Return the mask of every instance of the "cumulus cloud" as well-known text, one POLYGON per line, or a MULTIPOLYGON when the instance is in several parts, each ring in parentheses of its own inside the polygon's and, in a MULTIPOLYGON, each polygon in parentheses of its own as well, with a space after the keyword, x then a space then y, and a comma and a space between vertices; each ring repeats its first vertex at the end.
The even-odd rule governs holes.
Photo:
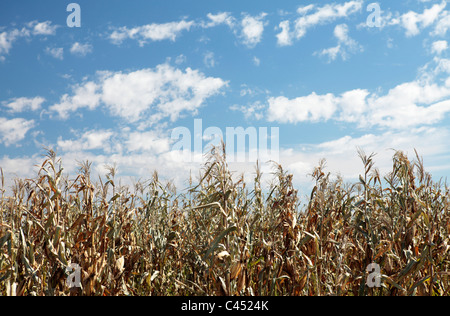
POLYGON ((51 21, 40 22, 36 21, 33 21, 26 24, 27 25, 20 29, 15 28, 13 29, 0 32, 0 61, 4 61, 6 59, 5 55, 9 54, 9 53, 13 46, 14 42, 21 38, 31 38, 32 36, 36 36, 55 35, 58 26, 52 25, 51 21))
POLYGON ((31 177, 29 175, 35 174, 36 168, 34 167, 38 162, 37 156, 29 157, 11 157, 7 155, 0 157, 0 168, 2 168, 5 178, 6 184, 12 184, 12 179, 17 177, 22 179, 31 177))
POLYGON ((442 37, 446 36, 447 32, 450 28, 450 12, 446 9, 441 15, 439 19, 436 23, 435 27, 431 34, 435 36, 442 36, 442 37))
POLYGON ((361 51, 363 50, 362 46, 358 44, 355 40, 349 37, 348 32, 348 26, 345 24, 341 24, 336 26, 334 31, 334 35, 338 41, 338 45, 321 51, 314 54, 322 56, 328 56, 329 61, 333 61, 340 55, 343 60, 347 60, 349 53, 353 53, 357 51, 361 51))
POLYGON ((253 64, 258 67, 260 66, 261 62, 261 61, 258 57, 254 56, 252 62, 253 60, 253 64))
POLYGON ((75 42, 71 47, 70 52, 75 55, 82 56, 82 57, 88 55, 86 54, 92 53, 93 48, 91 47, 93 46, 87 43, 85 44, 78 43, 80 42, 75 42))
POLYGON ((450 153, 448 149, 447 140, 450 135, 450 131, 444 127, 435 128, 425 127, 400 131, 386 131, 379 134, 363 134, 359 136, 343 136, 317 144, 302 144, 297 148, 282 149, 280 153, 281 163, 288 172, 293 172, 295 183, 304 187, 311 184, 309 176, 307 177, 322 159, 326 159, 326 170, 334 176, 339 175, 346 181, 356 181, 363 170, 363 165, 357 153, 359 147, 367 154, 375 153, 374 161, 381 174, 385 175, 392 170, 392 158, 396 150, 403 150, 411 159, 415 159, 415 149, 424 159, 427 171, 448 170, 448 157, 450 153))
POLYGON ((64 50, 62 47, 60 48, 55 47, 55 48, 46 47, 45 52, 49 55, 56 59, 63 60, 64 58, 64 50))
MULTIPOLYGON (((428 8, 425 8, 421 13, 411 10, 405 13, 393 12, 382 12, 379 22, 379 30, 389 26, 399 26, 405 30, 405 35, 408 37, 413 37, 419 35, 424 30, 431 27, 430 35, 444 37, 450 27, 450 12, 445 9, 447 5, 447 1, 443 1, 439 4, 435 4, 428 8)), ((361 23, 358 27, 368 27, 367 23, 361 23)), ((429 1, 421 1, 425 3, 429 1)))
POLYGON ((74 112, 82 108, 87 108, 91 110, 95 109, 100 103, 101 96, 98 91, 99 87, 95 82, 90 81, 80 85, 76 85, 72 87, 73 95, 65 94, 61 97, 60 102, 51 106, 50 109, 51 112, 57 112, 60 118, 64 119, 68 119, 71 112, 74 112))
POLYGON ((18 113, 29 110, 32 111, 36 111, 40 109, 43 102, 45 102, 45 98, 39 97, 31 98, 27 98, 24 97, 20 98, 15 98, 10 100, 6 102, 6 101, 2 102, 2 105, 8 109, 10 113, 18 113))
POLYGON ((215 55, 213 52, 206 52, 204 55, 203 61, 206 67, 209 68, 214 68, 216 64, 215 55))
POLYGON ((42 22, 35 21, 28 23, 28 25, 32 30, 32 34, 35 35, 55 35, 58 27, 57 25, 52 25, 52 21, 48 21, 42 22))
POLYGON ((440 86, 435 84, 423 85, 418 82, 409 82, 398 86, 390 90, 386 95, 380 96, 372 94, 365 90, 350 90, 336 97, 334 94, 318 95, 314 92, 308 96, 291 99, 284 97, 269 98, 268 120, 282 123, 317 122, 333 119, 337 121, 358 122, 359 127, 370 127, 375 126, 398 129, 409 128, 413 126, 430 125, 441 121, 450 110, 450 100, 444 98, 450 97, 450 85, 440 86), (361 107, 355 107, 357 103, 361 107), (352 103, 347 100, 352 100, 352 103))
POLYGON ((444 10, 447 4, 445 0, 440 4, 434 4, 431 8, 423 10, 423 13, 419 13, 412 11, 402 15, 399 20, 402 27, 405 28, 407 36, 411 37, 419 34, 421 29, 428 27, 433 24, 439 19, 441 14, 444 10))
POLYGON ((9 54, 14 42, 19 38, 21 37, 25 37, 30 36, 30 33, 28 29, 24 28, 20 30, 16 29, 9 31, 5 31, 0 33, 0 61, 4 61, 5 59, 5 55, 9 54))
POLYGON ((450 111, 450 78, 443 81, 438 79, 439 74, 450 73, 450 61, 445 59, 436 59, 432 62, 436 65, 433 69, 425 69, 420 77, 416 80, 400 84, 391 89, 385 95, 370 92, 364 89, 357 89, 345 92, 340 95, 330 94, 318 95, 314 92, 307 96, 290 99, 283 96, 269 98, 267 116, 268 120, 282 123, 321 122, 332 120, 357 123, 360 128, 380 127, 390 129, 406 129, 419 126, 435 124, 443 120, 450 111))
POLYGON ((9 120, 0 116, 0 141, 7 147, 14 144, 18 145, 18 142, 22 141, 25 137, 28 131, 33 128, 35 124, 33 120, 28 120, 21 118, 16 118, 9 120))
POLYGON ((57 112, 61 118, 67 119, 70 113, 82 108, 93 109, 102 104, 108 109, 111 115, 123 118, 129 122, 135 122, 145 120, 150 123, 168 117, 173 121, 177 120, 180 114, 185 111, 195 113, 204 103, 210 97, 218 93, 228 83, 219 78, 207 77, 199 71, 188 68, 184 71, 175 68, 168 64, 162 64, 153 69, 144 69, 132 72, 106 72, 101 74, 96 82, 91 81, 75 87, 73 96, 64 95, 59 103, 50 107, 51 110, 57 112))
POLYGON ((317 25, 323 25, 334 21, 340 18, 345 18, 361 10, 363 1, 360 0, 356 1, 351 1, 340 4, 328 4, 321 7, 317 7, 313 5, 299 8, 297 12, 300 16, 293 22, 293 26, 291 29, 291 21, 287 20, 283 21, 278 25, 281 31, 277 36, 278 41, 278 45, 282 46, 291 45, 294 40, 298 40, 305 36, 309 29, 317 25), (309 13, 314 10, 315 12, 309 13))
POLYGON ((124 40, 129 39, 139 40, 140 45, 144 45, 148 41, 161 41, 166 40, 175 41, 178 36, 184 31, 188 31, 195 25, 195 21, 189 21, 181 20, 183 21, 172 22, 160 24, 154 23, 137 27, 131 28, 126 27, 122 27, 112 32, 109 37, 111 41, 115 44, 121 44, 124 40))
POLYGON ((94 130, 83 133, 78 139, 72 140, 64 140, 60 136, 57 143, 59 149, 65 152, 71 152, 96 150, 100 149, 104 151, 110 151, 110 146, 109 142, 112 136, 113 136, 113 132, 108 130, 94 130))
POLYGON ((149 41, 158 41, 169 40, 174 42, 184 31, 189 31, 194 28, 207 29, 223 25, 226 25, 241 42, 249 48, 253 48, 261 42, 267 21, 264 20, 267 14, 263 12, 255 16, 250 15, 246 13, 242 13, 242 18, 238 19, 234 17, 228 12, 221 12, 217 13, 207 13, 206 19, 198 21, 188 21, 184 19, 180 21, 159 24, 155 23, 134 27, 129 27, 125 26, 113 29, 108 36, 110 40, 113 44, 120 45, 126 40, 130 39, 138 41, 141 46, 145 45, 149 41))
POLYGON ((155 131, 139 132, 134 131, 128 134, 126 137, 127 138, 125 142, 127 150, 130 152, 152 152, 158 154, 170 151, 170 143, 168 138, 161 137, 161 135, 155 131))
POLYGON ((431 52, 435 54, 440 55, 445 51, 448 49, 448 42, 444 40, 440 40, 442 41, 436 41, 432 43, 431 52))
POLYGON ((175 64, 180 65, 186 62, 187 61, 187 57, 185 55, 181 54, 182 55, 177 56, 175 60, 175 64))
POLYGON ((264 30, 264 19, 267 15, 266 13, 262 13, 258 16, 245 15, 241 22, 242 29, 241 36, 243 43, 247 46, 251 48, 255 47, 262 39, 263 34, 264 30))
POLYGON ((309 4, 311 5, 303 6, 298 7, 297 12, 300 15, 305 15, 309 12, 314 9, 315 5, 313 4, 309 4))
POLYGON ((277 42, 279 46, 285 46, 292 45, 293 41, 290 31, 290 23, 288 20, 280 22, 278 28, 282 31, 276 35, 277 39, 277 42))
POLYGON ((276 121, 282 123, 295 123, 309 121, 317 122, 323 120, 325 121, 330 119, 336 111, 337 107, 336 97, 332 94, 318 95, 314 92, 308 96, 289 99, 283 96, 269 98, 268 119, 270 121, 276 121))
POLYGON ((221 12, 216 14, 208 13, 207 16, 208 20, 197 24, 203 28, 210 28, 225 24, 243 44, 249 48, 253 48, 261 42, 267 21, 265 21, 267 14, 263 12, 255 16, 250 15, 246 13, 242 13, 242 18, 240 21, 234 17, 228 12, 221 12))
POLYGON ((234 111, 238 111, 243 113, 245 118, 248 119, 252 118, 250 119, 260 120, 264 118, 263 110, 265 110, 266 106, 257 100, 255 103, 250 104, 247 106, 234 105, 230 107, 230 110, 234 111))
POLYGON ((149 179, 154 170, 158 170, 161 178, 173 180, 178 185, 184 187, 184 181, 188 178, 190 170, 194 170, 200 167, 199 163, 182 161, 180 155, 172 153, 171 148, 172 141, 168 130, 138 131, 128 127, 112 130, 101 130, 73 131, 74 137, 67 139, 60 137, 57 143, 57 148, 63 162, 65 172, 74 174, 77 170, 80 157, 92 163, 92 170, 103 177, 106 173, 105 166, 117 166, 117 177, 121 179, 122 184, 132 184, 127 180, 131 177, 149 179))
POLYGON ((198 71, 187 68, 185 72, 174 68, 169 65, 165 64, 159 66, 155 69, 146 69, 126 74, 122 73, 116 73, 112 74, 103 80, 102 87, 102 99, 113 115, 119 116, 131 121, 138 121, 149 110, 153 110, 151 116, 156 119, 160 118, 169 117, 174 122, 183 111, 194 112, 202 105, 206 99, 213 95, 218 93, 226 84, 222 79, 216 78, 206 77, 198 71))
POLYGON ((208 22, 203 22, 202 25, 204 28, 208 28, 213 27, 220 25, 226 25, 231 28, 234 28, 236 23, 236 19, 228 12, 220 12, 222 13, 215 14, 209 13, 207 14, 208 22))

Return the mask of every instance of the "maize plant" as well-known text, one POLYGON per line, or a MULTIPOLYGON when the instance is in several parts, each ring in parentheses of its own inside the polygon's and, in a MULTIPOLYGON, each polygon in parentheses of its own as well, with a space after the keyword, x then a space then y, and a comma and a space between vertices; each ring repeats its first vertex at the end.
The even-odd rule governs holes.
POLYGON ((261 167, 256 163, 253 183, 231 173, 224 150, 223 146, 212 151, 197 180, 190 179, 190 186, 179 193, 172 183, 161 182, 156 171, 149 181, 135 183, 133 187, 121 186, 116 178, 116 167, 110 166, 103 178, 91 179, 91 163, 81 163, 77 176, 70 178, 63 173, 62 163, 51 149, 36 176, 15 180, 10 194, 6 194, 5 181, 1 169, 0 234, 0 296, 299 296, 390 296, 431 295, 445 296, 450 294, 450 222, 449 191, 446 183, 434 181, 426 171, 418 154, 412 161, 403 152, 396 152, 392 161, 392 171, 383 177, 373 164, 373 156, 359 151, 362 163, 360 181, 346 184, 341 178, 334 179, 326 170, 326 161, 321 161, 311 174, 314 187, 308 199, 301 201, 293 184, 293 176, 277 164, 273 164, 273 181, 268 190, 263 189, 261 167), (379 286, 372 287, 367 283, 371 263, 380 267, 379 286))

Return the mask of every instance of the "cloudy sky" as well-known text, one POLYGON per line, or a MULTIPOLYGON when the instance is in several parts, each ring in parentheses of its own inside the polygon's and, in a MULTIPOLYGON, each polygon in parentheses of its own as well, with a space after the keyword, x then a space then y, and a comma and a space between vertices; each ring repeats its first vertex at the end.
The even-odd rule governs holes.
MULTIPOLYGON (((53 148, 62 159, 67 173, 74 174, 78 162, 90 160, 95 171, 104 174, 106 165, 117 164, 120 176, 147 179, 156 168, 163 177, 181 185, 199 165, 181 160, 171 153, 174 142, 170 137, 174 128, 185 127, 194 134, 194 119, 202 119, 202 128, 215 127, 225 132, 227 127, 279 127, 280 162, 291 172, 299 185, 307 183, 307 175, 321 158, 326 158, 329 171, 340 174, 347 179, 356 178, 363 170, 357 154, 357 147, 377 154, 375 161, 382 172, 388 172, 394 149, 406 151, 413 158, 415 148, 423 157, 428 171, 438 178, 449 175, 450 56, 449 51, 450 6, 447 1, 421 0, 371 2, 362 0, 342 1, 234 1, 179 0, 161 1, 78 0, 81 27, 68 27, 68 1, 46 0, 41 1, 1 0, 0 5, 0 166, 9 177, 30 177, 43 158, 44 148, 53 148)), ((252 172, 254 164, 234 164, 234 170, 252 172)))

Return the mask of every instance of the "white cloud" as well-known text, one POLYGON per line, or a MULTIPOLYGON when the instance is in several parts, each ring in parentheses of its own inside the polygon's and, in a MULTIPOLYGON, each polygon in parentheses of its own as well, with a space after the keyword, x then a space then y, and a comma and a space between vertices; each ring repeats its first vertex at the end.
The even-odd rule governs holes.
POLYGON ((64 58, 64 49, 62 48, 54 48, 46 47, 45 52, 49 55, 55 58, 56 59, 63 60, 64 58))
POLYGON ((166 152, 159 154, 149 152, 139 153, 128 153, 96 154, 91 152, 82 151, 78 152, 68 152, 61 155, 62 160, 65 170, 73 175, 77 171, 79 156, 92 163, 92 167, 93 173, 92 178, 94 178, 94 172, 103 177, 107 172, 104 166, 117 166, 118 172, 116 176, 116 183, 120 181, 121 185, 132 185, 135 180, 146 180, 150 179, 154 171, 157 171, 161 181, 172 181, 177 187, 183 189, 188 186, 187 180, 191 171, 198 170, 201 166, 197 163, 185 163, 170 152, 166 152))
POLYGON ((187 68, 185 72, 174 68, 166 64, 158 66, 155 70, 150 69, 146 69, 134 72, 128 74, 118 73, 113 74, 103 81, 103 90, 102 99, 113 115, 119 116, 131 121, 137 121, 143 118, 143 116, 149 109, 153 114, 150 120, 168 117, 174 122, 183 111, 194 112, 202 105, 206 99, 213 95, 218 93, 220 89, 226 85, 226 82, 218 78, 208 78, 198 71, 187 68))
MULTIPOLYGON (((203 21, 187 21, 185 20, 160 24, 155 23, 131 28, 126 26, 114 29, 109 35, 111 42, 119 46, 125 40, 130 39, 137 40, 141 46, 145 44, 149 41, 156 41, 169 40, 174 41, 180 36, 183 31, 190 31, 193 27, 197 27, 205 29, 216 27, 221 25, 225 25, 241 40, 243 44, 251 48, 255 47, 262 40, 265 24, 264 19, 268 14, 262 13, 256 16, 252 16, 244 13, 242 19, 239 21, 228 12, 220 12, 216 14, 210 13, 206 15, 207 19, 203 21)), ((205 42, 205 36, 201 39, 205 42)))
POLYGON ((85 83, 82 85, 77 85, 73 87, 74 95, 70 97, 68 94, 64 94, 61 98, 59 103, 51 106, 50 110, 58 113, 59 117, 63 119, 68 119, 70 113, 82 108, 87 108, 91 110, 97 107, 100 103, 101 96, 98 92, 99 87, 95 82, 90 81, 85 83))
POLYGON ((295 20, 293 31, 290 28, 290 24, 288 20, 281 22, 279 26, 282 30, 277 36, 279 45, 282 46, 291 45, 294 39, 298 40, 305 36, 309 29, 317 25, 321 25, 329 23, 341 18, 345 18, 359 11, 362 7, 363 1, 359 0, 355 1, 351 1, 340 4, 328 4, 322 7, 317 8, 314 6, 310 6, 299 8, 297 13, 301 15, 300 17, 295 20), (314 9, 316 10, 313 13, 307 14, 314 9))
POLYGON ((283 96, 279 97, 271 97, 268 101, 269 105, 267 119, 272 122, 274 121, 282 123, 295 123, 309 121, 317 122, 329 120, 336 111, 337 107, 336 97, 332 94, 322 95, 318 95, 314 92, 307 96, 294 99, 289 99, 283 96))
POLYGON ((365 90, 350 90, 337 97, 333 94, 319 95, 313 93, 307 96, 290 100, 284 97, 269 98, 268 120, 283 123, 296 123, 309 121, 313 122, 326 121, 331 119, 348 122, 357 122, 359 127, 371 127, 376 126, 388 128, 401 129, 409 128, 414 126, 429 125, 440 122, 450 111, 450 99, 444 99, 450 97, 450 86, 439 86, 435 84, 427 84, 423 85, 418 82, 410 82, 396 86, 385 95, 381 96, 370 94, 365 90))
POLYGON ((245 118, 248 119, 252 118, 250 119, 260 120, 264 118, 264 115, 263 110, 267 107, 258 101, 247 106, 244 106, 234 105, 230 107, 230 110, 234 111, 238 111, 243 113, 245 118))
POLYGON ((399 20, 402 27, 405 28, 407 36, 411 37, 419 34, 421 30, 435 23, 439 18, 446 6, 446 1, 444 1, 440 4, 434 4, 430 9, 425 9, 423 13, 420 14, 416 12, 412 11, 402 15, 399 20))
POLYGON ((283 46, 287 46, 292 45, 293 41, 292 42, 292 37, 290 33, 290 21, 286 20, 281 22, 280 23, 278 27, 280 30, 281 28, 281 32, 276 35, 278 45, 283 46))
POLYGON ((167 117, 174 121, 185 111, 195 113, 204 103, 210 97, 218 93, 228 83, 219 78, 207 77, 198 71, 188 68, 184 71, 174 68, 167 64, 162 64, 153 69, 144 69, 128 73, 118 72, 106 72, 99 75, 98 83, 90 82, 74 87, 74 96, 64 95, 59 104, 53 105, 50 109, 57 112, 61 118, 67 119, 70 113, 82 108, 93 109, 102 104, 109 110, 112 115, 120 117, 130 122, 135 122, 145 120, 150 124, 167 117))
POLYGON ((341 112, 338 120, 355 123, 366 113, 367 109, 367 104, 366 99, 369 95, 369 91, 362 89, 357 89, 345 92, 340 96, 339 104, 341 112))
POLYGON ((7 147, 13 144, 16 144, 25 138, 26 135, 29 130, 34 127, 34 120, 28 120, 21 118, 16 118, 9 120, 0 116, 0 141, 7 147))
POLYGON ((363 173, 364 167, 357 153, 357 148, 362 148, 366 154, 375 153, 374 161, 376 166, 380 171, 381 175, 385 175, 392 170, 392 158, 396 150, 404 151, 412 159, 416 159, 414 149, 424 158, 425 166, 427 171, 440 171, 449 169, 448 162, 449 149, 447 140, 450 135, 450 131, 446 128, 430 128, 426 127, 400 131, 389 131, 378 134, 365 134, 356 137, 346 136, 317 144, 305 144, 295 149, 282 149, 280 153, 281 163, 289 172, 293 172, 295 182, 303 186, 310 184, 310 179, 306 175, 311 173, 314 167, 316 167, 321 159, 326 159, 326 170, 334 175, 341 175, 345 181, 357 181, 359 175, 363 173))
POLYGON ((73 140, 64 140, 60 137, 57 143, 58 148, 64 152, 75 152, 84 151, 97 150, 101 149, 105 152, 111 152, 111 146, 110 141, 113 135, 113 132, 108 130, 93 130, 84 133, 79 139, 73 140))
POLYGON ((432 33, 431 34, 435 36, 442 36, 442 37, 446 36, 447 32, 450 28, 450 12, 446 10, 446 11, 443 12, 441 16, 437 22, 435 27, 432 33))
POLYGON ((7 102, 2 102, 3 106, 9 109, 9 112, 14 113, 18 113, 29 110, 34 111, 38 110, 40 109, 43 102, 45 102, 45 99, 41 97, 29 98, 21 97, 23 98, 16 98, 11 100, 7 102))
POLYGON ((448 49, 448 42, 444 40, 440 40, 442 41, 436 41, 432 43, 432 45, 431 52, 438 55, 439 55, 443 54, 441 53, 448 49))
POLYGON ((345 60, 345 54, 343 54, 342 47, 340 44, 339 45, 325 49, 318 53, 316 51, 315 55, 319 55, 324 56, 324 55, 328 56, 329 60, 330 61, 334 61, 337 57, 340 52, 342 55, 342 59, 345 60))
POLYGON ((297 13, 300 15, 304 15, 309 12, 313 9, 314 9, 315 5, 314 4, 310 4, 310 5, 300 7, 297 9, 297 13))
POLYGON ((371 96, 368 100, 368 104, 370 109, 370 117, 368 114, 363 120, 366 125, 376 125, 393 128, 401 129, 413 126, 428 125, 439 123, 450 110, 450 100, 446 99, 450 97, 450 84, 439 85, 434 83, 423 83, 418 81, 414 81, 398 85, 392 89, 385 95, 380 97, 375 95, 371 96))
POLYGON ((388 38, 386 42, 386 44, 387 48, 391 49, 395 47, 394 39, 392 38, 388 38))
POLYGON ((13 36, 9 33, 7 32, 3 32, 1 33, 0 34, 0 54, 3 55, 9 53, 10 50, 12 46, 13 41, 15 40, 15 36, 13 36))
POLYGON ((35 35, 55 35, 58 27, 57 25, 52 25, 51 21, 40 22, 35 21, 28 23, 28 25, 32 29, 32 33, 35 35))
POLYGON ((182 55, 177 56, 175 60, 175 63, 178 65, 180 65, 186 62, 187 61, 187 57, 185 55, 181 54, 182 55))
POLYGON ((255 86, 250 87, 249 85, 245 84, 241 84, 240 97, 249 96, 265 95, 269 94, 269 92, 266 88, 265 90, 255 86))
MULTIPOLYGON (((253 48, 261 42, 267 21, 264 20, 268 13, 264 13, 254 16, 242 12, 242 19, 238 20, 228 12, 220 12, 216 14, 210 13, 206 15, 207 19, 199 21, 190 21, 182 20, 182 21, 159 24, 155 23, 131 28, 126 26, 114 29, 109 35, 111 42, 117 45, 128 39, 137 40, 141 46, 145 45, 149 40, 154 41, 170 40, 175 41, 183 31, 190 31, 193 27, 208 29, 222 25, 226 25, 241 42, 249 48, 253 48)), ((206 42, 210 38, 203 36, 199 41, 206 42)))
POLYGON ((82 44, 78 42, 75 42, 72 46, 70 50, 71 53, 75 55, 81 56, 85 56, 90 53, 91 53, 93 49, 91 44, 85 43, 87 44, 82 44))
POLYGON ((1 32, 0 33, 0 61, 4 61, 6 59, 5 55, 9 54, 10 50, 11 50, 13 45, 18 39, 23 38, 29 38, 32 36, 55 35, 56 33, 57 26, 52 26, 52 22, 48 21, 42 22, 33 21, 26 24, 26 26, 20 29, 17 28, 1 32))
POLYGON ((450 61, 445 59, 434 59, 435 69, 429 69, 425 67, 420 79, 395 86, 382 96, 375 93, 370 93, 366 90, 358 89, 345 92, 337 96, 333 94, 318 95, 314 92, 307 96, 291 99, 284 97, 271 97, 268 101, 267 120, 283 123, 296 123, 308 121, 315 122, 332 120, 357 123, 360 128, 368 128, 376 126, 384 128, 401 130, 419 126, 435 124, 441 122, 450 111, 450 80, 447 75, 450 71, 450 61), (438 76, 443 73, 447 80, 441 81, 438 76))
MULTIPOLYGON (((439 4, 435 4, 429 8, 427 8, 421 13, 416 12, 411 10, 406 13, 401 14, 398 12, 393 13, 389 12, 382 12, 380 18, 380 25, 379 29, 382 29, 388 26, 399 26, 403 28, 407 37, 411 37, 416 36, 421 33, 424 29, 432 27, 434 28, 429 34, 433 36, 445 36, 450 26, 450 12, 445 9, 448 1, 443 1, 439 4)), ((369 27, 366 23, 362 23, 357 27, 369 27)), ((423 2, 430 2, 428 1, 420 1, 423 2)))
POLYGON ((254 65, 258 67, 259 65, 260 67, 261 61, 258 57, 254 56, 253 59, 253 61, 254 65))
POLYGON ((18 38, 31 36, 30 35, 30 31, 28 29, 24 28, 20 30, 14 29, 10 31, 5 31, 0 33, 0 55, 4 60, 4 55, 9 54, 13 44, 18 38))
POLYGON ((254 47, 262 40, 262 36, 264 31, 264 18, 268 15, 265 13, 261 13, 260 15, 255 17, 248 15, 245 16, 241 22, 242 30, 241 37, 244 44, 250 48, 254 47))
POLYGON ((235 18, 228 12, 222 12, 217 14, 207 13, 208 21, 199 23, 202 28, 208 28, 215 27, 221 25, 227 25, 243 44, 250 48, 254 48, 258 44, 261 42, 266 24, 265 18, 268 14, 263 12, 256 16, 252 16, 248 14, 242 13, 242 18, 240 22, 235 18))
POLYGON ((324 55, 328 56, 329 60, 334 61, 339 54, 343 60, 347 59, 349 53, 353 53, 357 51, 362 51, 363 49, 356 41, 348 36, 348 26, 345 24, 340 24, 335 27, 334 34, 338 41, 338 45, 337 46, 322 50, 322 52, 314 53, 322 56, 324 55))
POLYGON ((215 58, 215 54, 212 52, 206 52, 204 55, 203 61, 206 67, 209 68, 214 68, 216 64, 215 58))
POLYGON ((11 158, 6 155, 0 158, 0 168, 2 168, 5 178, 5 182, 6 188, 10 185, 12 185, 12 180, 17 177, 22 179, 29 178, 36 171, 34 166, 37 164, 37 160, 35 156, 33 157, 17 157, 11 158))
POLYGON ((216 14, 208 13, 207 16, 209 20, 209 22, 205 23, 202 24, 203 27, 208 28, 213 27, 224 24, 231 28, 234 28, 236 23, 235 18, 231 16, 229 12, 223 12, 216 14))
POLYGON ((87 160, 92 163, 92 170, 102 176, 106 174, 105 165, 117 165, 117 178, 124 184, 129 184, 129 177, 148 179, 155 169, 160 174, 160 178, 174 180, 177 185, 184 187, 189 176, 189 170, 197 170, 201 166, 197 163, 191 163, 182 161, 180 156, 171 152, 171 141, 167 130, 138 132, 127 127, 117 130, 90 130, 76 135, 75 139, 65 140, 59 137, 57 147, 61 156, 65 172, 75 175, 81 156, 84 161, 87 160))
POLYGON ((151 152, 159 154, 170 151, 170 141, 166 138, 162 138, 157 132, 153 131, 149 131, 147 132, 133 132, 128 135, 128 139, 126 141, 126 145, 129 152, 151 152))
POLYGON ((124 40, 129 39, 134 39, 139 41, 140 45, 146 44, 148 40, 155 41, 159 41, 168 40, 175 41, 178 36, 184 31, 188 31, 195 25, 195 21, 188 21, 182 20, 182 21, 159 24, 154 23, 133 28, 122 27, 112 32, 109 37, 111 41, 115 44, 121 44, 124 40))
MULTIPOLYGON (((450 74, 450 59, 436 57, 432 60, 436 65, 434 69, 428 70, 427 71, 427 67, 424 68, 422 76, 426 78, 431 76, 439 76, 439 74, 444 74, 444 76, 450 74), (426 72, 429 71, 429 73, 426 72)), ((448 76, 447 79, 447 85, 449 85, 450 79, 448 76)))

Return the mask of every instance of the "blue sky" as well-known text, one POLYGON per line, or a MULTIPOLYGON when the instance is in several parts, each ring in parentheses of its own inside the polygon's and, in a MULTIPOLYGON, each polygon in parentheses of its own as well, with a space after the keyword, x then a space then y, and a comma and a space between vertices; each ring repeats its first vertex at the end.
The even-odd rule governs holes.
MULTIPOLYGON (((321 158, 327 158, 328 170, 351 181, 363 171, 355 148, 377 153, 375 160, 382 173, 389 172, 393 149, 403 150, 413 157, 415 148, 423 156, 427 169, 436 177, 446 177, 450 169, 449 159, 450 65, 448 42, 450 23, 450 7, 446 1, 420 0, 376 2, 381 9, 377 27, 368 26, 368 6, 375 2, 360 0, 338 1, 141 1, 77 1, 81 9, 81 27, 67 27, 67 1, 21 1, 3 0, 0 4, 0 164, 10 180, 14 176, 29 177, 41 161, 45 146, 56 150, 69 174, 75 174, 78 161, 90 160, 96 172, 105 173, 105 165, 117 164, 120 177, 149 178, 153 170, 183 186, 191 171, 195 172, 199 165, 177 159, 171 153, 171 130, 184 126, 193 131, 194 119, 202 119, 204 129, 213 126, 225 131, 227 127, 279 127, 280 161, 292 174, 300 186, 309 182, 307 176, 321 158)), ((254 172, 253 163, 231 165, 237 172, 254 172)))

